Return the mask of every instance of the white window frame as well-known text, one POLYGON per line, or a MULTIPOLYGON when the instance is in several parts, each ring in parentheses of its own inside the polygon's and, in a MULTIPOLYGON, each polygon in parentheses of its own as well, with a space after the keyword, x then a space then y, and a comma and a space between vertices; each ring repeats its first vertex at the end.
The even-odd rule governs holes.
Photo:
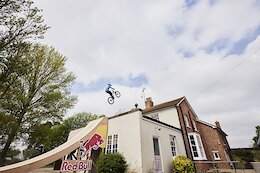
POLYGON ((186 126, 186 127, 191 128, 189 122, 188 117, 185 113, 184 115, 184 119, 186 126))
POLYGON ((176 157, 178 153, 177 150, 177 145, 176 136, 172 135, 169 135, 170 141, 171 152, 173 157, 176 157))
POLYGON ((116 135, 113 135, 113 146, 112 144, 113 148, 112 146, 112 152, 115 153, 118 151, 118 134, 114 134, 116 135))
POLYGON ((192 121, 194 128, 195 131, 198 131, 197 126, 195 120, 192 120, 192 121))
POLYGON ((107 137, 107 141, 106 152, 107 154, 111 153, 112 149, 112 135, 110 135, 107 137))
POLYGON ((191 148, 192 155, 194 160, 207 160, 205 153, 204 146, 203 148, 203 143, 202 143, 200 135, 197 133, 189 133, 188 135, 189 141, 191 148), (193 137, 193 141, 191 141, 191 136, 193 137), (196 155, 195 153, 196 151, 196 155))
POLYGON ((115 135, 109 135, 108 134, 107 139, 106 154, 113 153, 119 152, 118 151, 118 134, 113 134, 115 135))
POLYGON ((219 151, 212 151, 214 158, 214 160, 221 160, 219 153, 219 151))

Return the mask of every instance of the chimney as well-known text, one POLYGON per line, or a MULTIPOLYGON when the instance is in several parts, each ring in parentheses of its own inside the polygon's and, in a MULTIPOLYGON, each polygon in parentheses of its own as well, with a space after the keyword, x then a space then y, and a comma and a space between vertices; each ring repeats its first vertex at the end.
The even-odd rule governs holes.
POLYGON ((220 123, 217 121, 216 120, 215 124, 217 128, 221 129, 220 123))
POLYGON ((147 97, 149 98, 146 98, 145 104, 146 108, 154 107, 153 106, 153 102, 151 97, 147 97))

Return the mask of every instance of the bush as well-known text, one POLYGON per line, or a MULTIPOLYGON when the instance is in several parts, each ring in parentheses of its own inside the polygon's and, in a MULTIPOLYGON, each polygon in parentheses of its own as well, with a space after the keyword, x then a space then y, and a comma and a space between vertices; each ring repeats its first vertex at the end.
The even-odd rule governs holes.
POLYGON ((173 160, 172 165, 173 163, 173 172, 176 173, 194 173, 195 171, 193 162, 191 160, 184 156, 178 156, 173 160))
POLYGON ((122 154, 118 153, 113 153, 105 155, 104 154, 99 157, 97 161, 97 172, 100 173, 124 173, 127 169, 128 165, 126 163, 125 159, 122 154))

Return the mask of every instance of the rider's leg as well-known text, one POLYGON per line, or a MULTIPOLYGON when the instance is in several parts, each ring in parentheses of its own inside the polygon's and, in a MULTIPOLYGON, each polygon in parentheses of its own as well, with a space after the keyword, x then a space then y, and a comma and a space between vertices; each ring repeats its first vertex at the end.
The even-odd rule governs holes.
POLYGON ((114 100, 114 97, 111 91, 105 91, 111 96, 114 100))
POLYGON ((108 92, 113 99, 114 99, 114 97, 111 91, 108 91, 108 92))

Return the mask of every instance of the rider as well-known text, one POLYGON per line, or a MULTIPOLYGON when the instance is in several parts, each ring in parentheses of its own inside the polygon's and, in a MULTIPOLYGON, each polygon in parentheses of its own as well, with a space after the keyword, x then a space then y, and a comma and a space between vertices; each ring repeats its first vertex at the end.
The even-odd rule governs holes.
POLYGON ((115 89, 111 87, 113 86, 110 84, 109 83, 105 90, 106 93, 110 94, 110 95, 114 100, 114 97, 111 91, 109 90, 111 89, 115 89))

